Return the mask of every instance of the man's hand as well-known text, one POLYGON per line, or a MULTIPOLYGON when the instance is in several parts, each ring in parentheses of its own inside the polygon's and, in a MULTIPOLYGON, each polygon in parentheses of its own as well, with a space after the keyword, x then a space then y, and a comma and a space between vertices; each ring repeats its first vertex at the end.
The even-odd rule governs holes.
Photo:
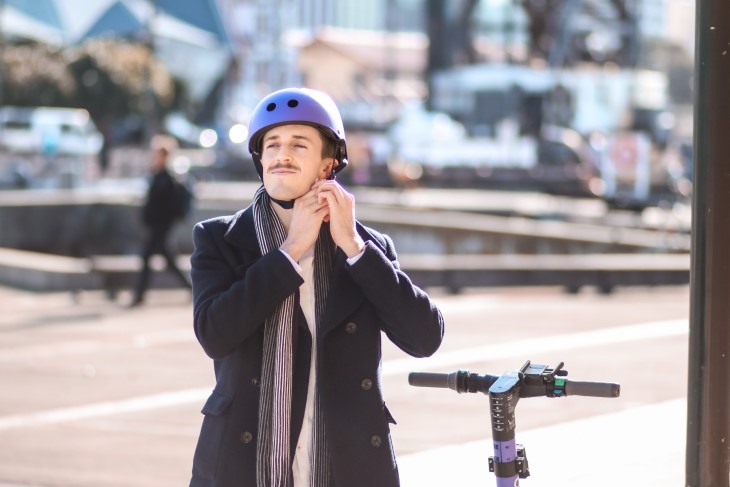
POLYGON ((310 191, 295 200, 289 225, 287 237, 280 249, 285 252, 293 259, 297 262, 299 262, 303 254, 312 247, 317 240, 322 223, 328 213, 327 202, 319 199, 317 195, 317 185, 320 183, 315 183, 310 191))
POLYGON ((335 244, 343 250, 348 257, 353 257, 362 251, 365 246, 364 242, 357 232, 355 224, 355 197, 349 193, 338 183, 334 180, 323 180, 315 183, 314 187, 317 192, 318 201, 327 205, 329 209, 328 218, 330 225, 330 231, 335 244))

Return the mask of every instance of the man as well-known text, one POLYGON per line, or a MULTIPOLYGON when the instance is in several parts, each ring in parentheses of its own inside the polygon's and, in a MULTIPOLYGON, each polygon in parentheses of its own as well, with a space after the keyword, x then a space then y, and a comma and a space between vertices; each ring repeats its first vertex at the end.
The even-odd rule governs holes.
POLYGON ((330 97, 314 90, 291 88, 272 93, 259 103, 251 116, 249 148, 263 185, 256 193, 250 206, 236 214, 199 223, 193 231, 195 250, 191 258, 194 299, 194 323, 196 335, 206 353, 214 360, 217 385, 202 410, 205 416, 194 460, 191 487, 388 487, 400 484, 388 424, 395 423, 383 400, 380 380, 381 332, 407 353, 419 357, 432 355, 442 342, 444 318, 431 300, 399 268, 392 240, 355 220, 355 198, 334 180, 334 175, 348 164, 345 135, 340 114, 330 97))
POLYGON ((152 138, 150 145, 152 155, 151 164, 152 176, 148 190, 146 200, 142 210, 142 219, 146 233, 142 253, 143 267, 138 277, 133 300, 130 306, 135 307, 143 304, 150 277, 150 259, 152 255, 159 254, 165 258, 168 268, 179 280, 183 287, 190 289, 191 285, 188 279, 178 267, 175 261, 176 255, 170 249, 168 245, 168 238, 174 223, 183 216, 185 209, 181 207, 184 203, 184 199, 180 195, 180 191, 188 191, 168 172, 167 165, 169 157, 177 148, 177 141, 169 135, 157 135, 152 138))

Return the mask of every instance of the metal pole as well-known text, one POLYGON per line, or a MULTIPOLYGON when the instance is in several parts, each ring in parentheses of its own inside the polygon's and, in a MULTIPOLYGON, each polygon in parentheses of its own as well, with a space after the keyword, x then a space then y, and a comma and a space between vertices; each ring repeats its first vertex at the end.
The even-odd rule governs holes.
POLYGON ((686 487, 730 486, 730 113, 730 3, 726 0, 696 0, 696 28, 694 146, 693 230, 692 241, 688 396, 686 462, 686 487))
POLYGON ((143 42, 150 51, 151 57, 145 67, 145 74, 146 80, 144 107, 145 112, 144 141, 145 146, 148 145, 153 136, 158 132, 158 107, 153 85, 153 64, 157 63, 155 40, 155 23, 158 17, 159 9, 157 0, 150 0, 151 12, 144 25, 144 38, 143 42))
POLYGON ((444 0, 428 0, 425 2, 426 22, 426 29, 429 40, 429 44, 425 77, 427 85, 428 91, 426 102, 426 108, 431 111, 434 107, 433 98, 434 94, 433 83, 433 77, 437 72, 450 66, 450 46, 448 34, 448 28, 449 24, 446 14, 446 5, 444 0))
POLYGON ((5 71, 6 71, 4 62, 5 46, 5 40, 4 25, 3 25, 5 13, 5 0, 0 0, 0 107, 4 104, 5 100, 3 94, 5 87, 5 71))

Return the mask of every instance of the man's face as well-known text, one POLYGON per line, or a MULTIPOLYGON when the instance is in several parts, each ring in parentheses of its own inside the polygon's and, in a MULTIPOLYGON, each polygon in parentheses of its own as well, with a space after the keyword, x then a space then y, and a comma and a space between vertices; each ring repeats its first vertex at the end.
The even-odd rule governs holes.
POLYGON ((316 181, 327 177, 331 170, 333 158, 322 158, 322 152, 323 142, 319 131, 313 127, 306 125, 281 125, 270 130, 263 136, 261 161, 263 168, 263 183, 269 195, 273 198, 286 201, 295 199, 305 194, 316 181))
POLYGON ((166 168, 167 163, 168 153, 164 149, 156 148, 152 148, 152 154, 151 167, 154 172, 156 172, 166 168))

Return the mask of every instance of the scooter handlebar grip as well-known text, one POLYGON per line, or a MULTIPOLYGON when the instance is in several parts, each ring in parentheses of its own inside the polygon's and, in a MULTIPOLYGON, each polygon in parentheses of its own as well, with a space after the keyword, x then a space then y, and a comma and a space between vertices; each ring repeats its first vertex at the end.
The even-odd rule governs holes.
POLYGON ((585 396, 609 398, 615 398, 620 396, 620 385, 615 383, 580 381, 566 380, 565 386, 565 396, 585 396))
POLYGON ((420 387, 449 388, 449 378, 450 374, 444 373, 414 372, 410 372, 408 378, 409 385, 420 387))

